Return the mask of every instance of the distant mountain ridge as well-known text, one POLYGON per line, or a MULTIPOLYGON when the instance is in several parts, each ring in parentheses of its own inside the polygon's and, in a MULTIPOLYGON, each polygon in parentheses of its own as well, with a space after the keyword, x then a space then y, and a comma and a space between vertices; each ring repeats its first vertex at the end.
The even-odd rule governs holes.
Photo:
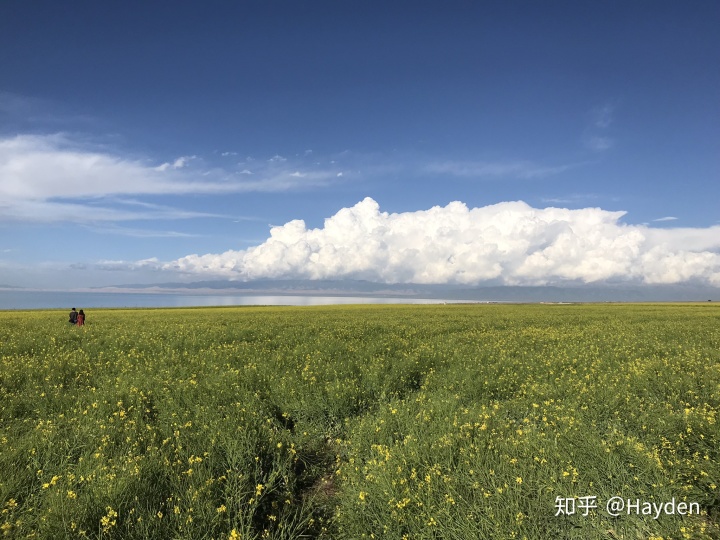
POLYGON ((333 296, 356 296, 401 297, 455 300, 514 302, 609 302, 678 301, 720 301, 720 289, 702 285, 630 285, 626 284, 549 286, 482 286, 419 284, 388 284, 359 280, 281 280, 263 279, 244 282, 224 280, 199 281, 186 283, 174 282, 151 284, 132 284, 116 286, 112 289, 164 292, 180 292, 218 294, 222 293, 255 295, 262 294, 333 296))

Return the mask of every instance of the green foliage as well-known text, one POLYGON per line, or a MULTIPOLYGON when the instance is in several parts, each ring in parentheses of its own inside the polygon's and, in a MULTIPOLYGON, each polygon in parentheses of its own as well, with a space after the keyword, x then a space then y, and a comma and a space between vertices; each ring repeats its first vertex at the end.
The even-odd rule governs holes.
POLYGON ((709 305, 455 305, 447 306, 344 306, 301 308, 226 308, 94 311, 84 329, 67 325, 65 312, 0 312, 0 536, 11 538, 225 539, 368 538, 412 539, 523 538, 643 539, 720 538, 720 427, 720 308, 709 305), (608 515, 603 504, 612 496, 659 502, 675 500, 699 503, 698 515, 608 515), (556 498, 596 496, 599 506, 588 514, 557 515, 556 498))

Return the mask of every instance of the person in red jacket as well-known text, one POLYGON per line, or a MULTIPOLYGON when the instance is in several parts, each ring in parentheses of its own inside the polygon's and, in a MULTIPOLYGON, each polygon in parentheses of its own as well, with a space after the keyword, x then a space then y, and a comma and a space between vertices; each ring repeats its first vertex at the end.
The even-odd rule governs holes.
POLYGON ((77 325, 80 326, 84 326, 85 320, 85 315, 83 310, 81 309, 80 309, 77 316, 77 325))

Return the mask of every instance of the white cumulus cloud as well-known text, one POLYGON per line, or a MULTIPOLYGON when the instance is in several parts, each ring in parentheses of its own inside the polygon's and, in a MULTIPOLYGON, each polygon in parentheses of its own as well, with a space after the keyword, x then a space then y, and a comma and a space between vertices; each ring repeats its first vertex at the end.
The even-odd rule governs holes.
POLYGON ((560 208, 534 208, 523 202, 505 202, 479 208, 468 208, 462 201, 415 212, 395 213, 382 212, 374 199, 367 198, 352 207, 344 208, 326 220, 322 228, 308 229, 303 220, 294 220, 270 230, 270 237, 260 245, 238 251, 231 250, 221 254, 191 255, 162 265, 163 269, 193 274, 207 274, 247 280, 260 278, 361 279, 391 283, 445 283, 478 284, 485 282, 535 285, 566 282, 596 283, 610 280, 652 283, 676 283, 695 280, 720 286, 720 226, 701 229, 659 229, 621 223, 624 212, 590 208, 572 210, 560 208))

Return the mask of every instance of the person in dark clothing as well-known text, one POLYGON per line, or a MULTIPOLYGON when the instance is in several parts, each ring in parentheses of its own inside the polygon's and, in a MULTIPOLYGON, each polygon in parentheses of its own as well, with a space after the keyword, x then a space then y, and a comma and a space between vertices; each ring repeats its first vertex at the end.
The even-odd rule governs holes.
POLYGON ((77 320, 78 314, 75 307, 73 307, 69 315, 69 323, 74 325, 77 324, 77 320))

